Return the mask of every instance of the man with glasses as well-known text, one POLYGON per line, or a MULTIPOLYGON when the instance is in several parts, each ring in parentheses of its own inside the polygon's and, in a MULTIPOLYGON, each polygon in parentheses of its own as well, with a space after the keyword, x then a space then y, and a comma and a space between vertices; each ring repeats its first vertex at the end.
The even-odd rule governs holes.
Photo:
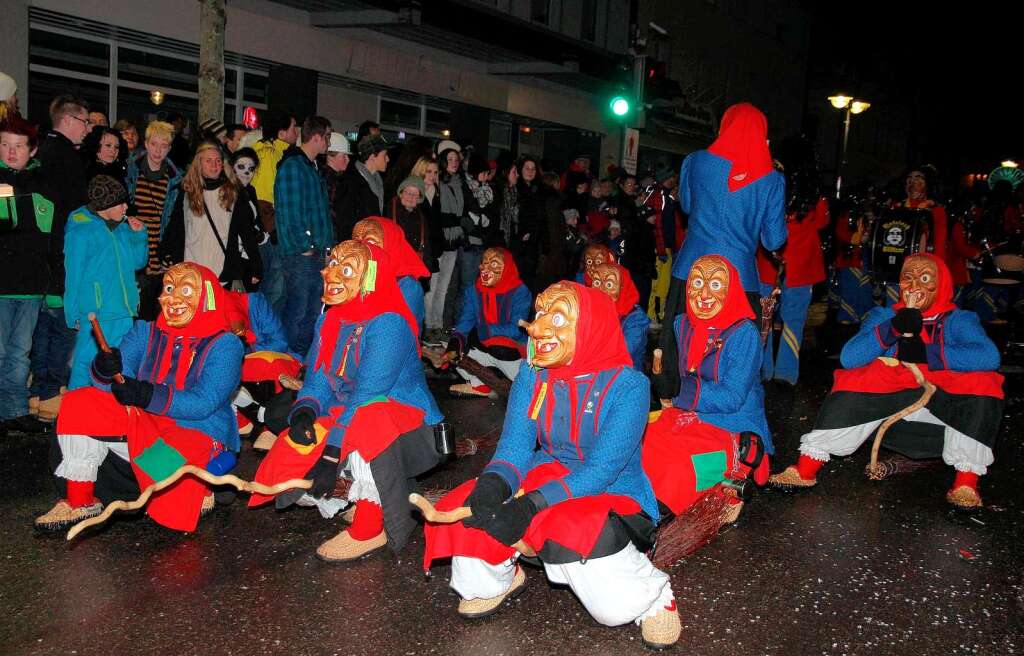
POLYGON ((30 393, 32 402, 37 404, 37 414, 40 420, 52 421, 59 411, 61 395, 67 384, 70 374, 70 357, 76 334, 66 324, 63 306, 65 275, 63 250, 65 225, 70 213, 87 202, 87 181, 84 161, 78 151, 81 141, 93 128, 88 104, 80 98, 61 94, 51 102, 49 109, 52 126, 41 141, 36 156, 41 164, 40 175, 53 189, 54 216, 50 233, 52 261, 46 293, 33 336, 31 363, 33 383, 30 393))

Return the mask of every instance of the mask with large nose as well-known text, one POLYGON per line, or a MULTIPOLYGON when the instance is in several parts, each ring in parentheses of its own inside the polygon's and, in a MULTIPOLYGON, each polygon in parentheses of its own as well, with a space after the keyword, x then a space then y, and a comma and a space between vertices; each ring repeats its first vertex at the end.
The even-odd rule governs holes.
POLYGON ((574 289, 568 285, 556 283, 539 294, 535 302, 536 315, 533 322, 528 325, 526 332, 533 341, 533 352, 530 359, 530 365, 542 368, 554 368, 570 364, 575 356, 577 340, 576 330, 579 319, 580 302, 574 289))
POLYGON ((938 288, 938 269, 934 262, 925 257, 916 257, 910 256, 904 263, 900 276, 900 286, 901 298, 906 307, 925 311, 934 303, 938 288))
POLYGON ((686 293, 688 306, 695 318, 702 320, 710 320, 719 314, 723 309, 728 295, 730 280, 728 268, 722 258, 713 255, 700 257, 694 262, 687 280, 686 293))
POLYGON ((163 289, 158 299, 165 322, 172 328, 182 328, 190 323, 198 311, 202 290, 203 281, 201 272, 189 262, 176 264, 163 275, 163 289))
POLYGON ((336 245, 328 254, 325 268, 321 270, 324 286, 322 301, 327 305, 339 305, 354 299, 360 294, 363 278, 371 258, 370 249, 361 242, 350 240, 336 245))

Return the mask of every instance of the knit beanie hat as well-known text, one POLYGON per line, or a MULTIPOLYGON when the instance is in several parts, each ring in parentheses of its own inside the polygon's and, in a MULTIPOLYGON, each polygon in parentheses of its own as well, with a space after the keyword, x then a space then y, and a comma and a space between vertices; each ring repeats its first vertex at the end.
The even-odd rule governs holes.
POLYGON ((12 97, 17 93, 17 84, 15 80, 7 74, 0 72, 0 102, 9 100, 12 97))
POLYGON ((124 186, 115 179, 109 176, 100 174, 94 177, 89 183, 87 192, 89 209, 94 212, 99 212, 127 202, 127 192, 124 186))
POLYGON ((360 160, 365 161, 369 158, 388 148, 388 141, 383 137, 379 135, 367 135, 357 143, 357 148, 360 160))
POLYGON ((226 127, 220 120, 214 119, 208 119, 200 123, 200 131, 214 136, 218 136, 222 134, 226 134, 226 127))
POLYGON ((398 188, 399 196, 405 188, 409 186, 414 186, 419 190, 421 199, 425 198, 425 186, 423 180, 416 176, 409 176, 402 181, 398 188))

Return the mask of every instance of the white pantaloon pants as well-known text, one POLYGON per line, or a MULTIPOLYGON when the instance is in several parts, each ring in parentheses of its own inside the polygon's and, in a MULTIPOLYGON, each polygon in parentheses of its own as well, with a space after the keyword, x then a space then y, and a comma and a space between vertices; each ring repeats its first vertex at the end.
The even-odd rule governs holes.
POLYGON ((67 480, 83 482, 96 482, 98 470, 108 453, 112 452, 124 460, 129 461, 128 445, 126 441, 116 442, 98 440, 85 435, 67 434, 58 435, 58 441, 63 458, 54 474, 67 480))
POLYGON ((356 451, 352 451, 347 458, 344 467, 339 470, 339 478, 345 476, 352 479, 352 483, 349 489, 347 500, 329 496, 322 498, 315 498, 305 493, 296 503, 301 506, 308 507, 315 506, 325 519, 332 519, 338 512, 347 508, 358 500, 369 500, 381 506, 379 493, 372 476, 370 466, 356 451))
MULTIPOLYGON (((988 467, 994 460, 994 454, 990 448, 945 424, 931 413, 926 407, 906 416, 905 421, 914 421, 944 426, 944 440, 942 456, 944 462, 959 471, 985 475, 988 467)), ((885 418, 871 422, 837 429, 814 430, 802 436, 799 451, 816 460, 827 462, 831 456, 848 456, 857 450, 874 432, 885 418)))
MULTIPOLYGON (((544 563, 546 575, 552 583, 568 585, 594 619, 604 626, 617 626, 633 622, 638 624, 644 619, 671 605, 674 597, 669 576, 656 568, 646 556, 638 551, 633 544, 628 544, 624 549, 612 555, 559 565, 544 563)), ((512 584, 515 571, 515 557, 495 566, 473 557, 453 556, 450 586, 464 599, 489 599, 503 594, 512 584)))
MULTIPOLYGON (((483 366, 494 367, 498 368, 507 378, 514 381, 521 365, 523 359, 509 360, 500 360, 477 348, 471 348, 466 354, 483 366)), ((456 368, 456 372, 471 385, 475 387, 485 384, 480 379, 470 374, 465 370, 460 368, 456 368)))
POLYGON ((443 328, 444 305, 447 292, 455 267, 457 256, 457 251, 444 251, 439 259, 439 271, 432 274, 429 283, 429 288, 424 297, 425 311, 425 324, 427 329, 435 329, 439 330, 443 328))

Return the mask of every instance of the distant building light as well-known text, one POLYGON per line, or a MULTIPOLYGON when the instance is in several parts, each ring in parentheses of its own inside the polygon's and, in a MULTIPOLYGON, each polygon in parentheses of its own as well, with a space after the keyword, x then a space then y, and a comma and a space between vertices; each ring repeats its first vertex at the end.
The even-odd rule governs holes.
POLYGON ((152 90, 150 93, 150 99, 153 104, 158 106, 162 104, 164 100, 165 96, 164 92, 159 90, 152 90))
POLYGON ((528 134, 532 132, 532 128, 529 126, 523 125, 520 129, 522 133, 528 134))
POLYGON ((405 131, 399 131, 397 136, 398 140, 404 140, 406 139, 406 135, 405 131))
POLYGON ((829 96, 828 99, 834 108, 839 109, 844 109, 853 101, 852 97, 840 93, 840 94, 829 96))
POLYGON ((1001 167, 1012 168, 1018 168, 1018 163, 1013 160, 1006 160, 1001 162, 1001 167))
POLYGON ((445 129, 441 131, 442 136, 446 137, 450 137, 451 133, 452 132, 448 129, 445 129))

